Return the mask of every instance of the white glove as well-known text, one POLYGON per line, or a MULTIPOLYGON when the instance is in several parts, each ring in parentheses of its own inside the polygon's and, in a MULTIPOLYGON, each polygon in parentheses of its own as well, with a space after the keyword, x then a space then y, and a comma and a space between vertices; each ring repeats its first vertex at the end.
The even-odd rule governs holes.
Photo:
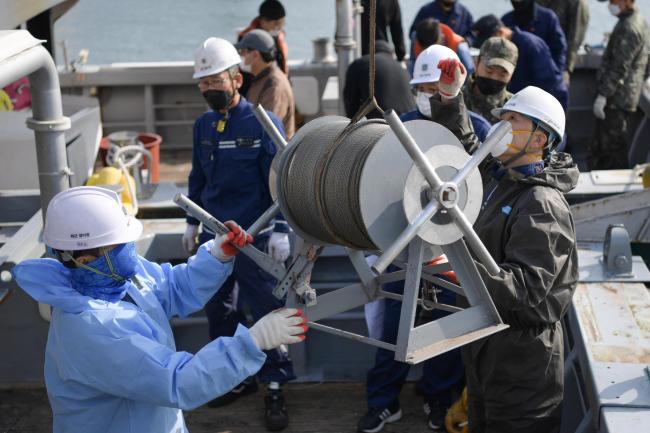
POLYGON ((297 343, 302 341, 306 338, 304 334, 308 329, 306 325, 307 320, 302 314, 302 310, 291 308, 284 308, 273 311, 260 319, 249 330, 251 336, 260 350, 270 350, 279 347, 280 345, 297 343))
POLYGON ((593 107, 593 113, 596 118, 602 120, 604 120, 606 116, 604 110, 605 107, 607 102, 607 98, 601 95, 598 95, 594 102, 593 107))
POLYGON ((253 242, 253 238, 237 224, 231 220, 224 223, 224 224, 230 231, 222 235, 217 234, 215 237, 215 241, 212 247, 211 252, 212 255, 222 262, 227 262, 233 259, 235 255, 239 253, 239 248, 241 248, 248 244, 253 242))
POLYGON ((441 60, 437 66, 441 71, 441 75, 438 84, 439 92, 442 98, 448 99, 452 99, 458 96, 467 76, 467 73, 464 67, 460 61, 455 59, 444 59, 446 60, 441 60))
POLYGON ((188 254, 193 254, 197 248, 198 240, 197 241, 199 225, 187 224, 186 230, 182 237, 182 243, 183 247, 188 254))
POLYGON ((287 260, 290 254, 290 247, 289 238, 287 233, 272 232, 268 244, 268 252, 273 258, 275 260, 279 262, 283 262, 287 260))

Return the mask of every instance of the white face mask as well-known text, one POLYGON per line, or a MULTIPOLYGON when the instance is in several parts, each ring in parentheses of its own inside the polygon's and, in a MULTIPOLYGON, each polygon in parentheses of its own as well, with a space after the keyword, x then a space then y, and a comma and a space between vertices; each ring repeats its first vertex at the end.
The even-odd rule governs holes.
MULTIPOLYGON (((496 158, 506 152, 511 144, 513 140, 512 128, 510 128, 510 131, 494 146, 490 152, 492 156, 496 158)), ((486 138, 486 142, 491 135, 502 122, 507 122, 502 120, 491 127, 488 132, 486 138)))
POLYGON ((245 63, 245 58, 241 56, 241 62, 239 66, 239 67, 242 72, 251 73, 252 69, 251 65, 245 63))
POLYGON ((609 3, 608 6, 609 12, 614 16, 618 16, 621 12, 620 6, 617 4, 613 4, 609 3))
POLYGON ((431 118, 431 106, 429 100, 434 94, 418 91, 416 95, 416 104, 419 112, 428 118, 431 118))
POLYGON ((282 31, 281 29, 275 29, 268 32, 271 36, 275 37, 279 36, 282 31))

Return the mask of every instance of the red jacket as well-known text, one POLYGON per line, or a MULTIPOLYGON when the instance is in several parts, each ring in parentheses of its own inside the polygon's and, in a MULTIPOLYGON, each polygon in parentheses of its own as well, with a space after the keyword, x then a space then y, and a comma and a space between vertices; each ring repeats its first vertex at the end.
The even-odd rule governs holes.
MULTIPOLYGON (((466 40, 463 37, 457 34, 448 26, 442 23, 438 23, 439 27, 445 40, 444 46, 446 46, 457 53, 458 45, 466 40)), ((414 50, 415 58, 424 50, 419 43, 416 37, 415 42, 414 50)))

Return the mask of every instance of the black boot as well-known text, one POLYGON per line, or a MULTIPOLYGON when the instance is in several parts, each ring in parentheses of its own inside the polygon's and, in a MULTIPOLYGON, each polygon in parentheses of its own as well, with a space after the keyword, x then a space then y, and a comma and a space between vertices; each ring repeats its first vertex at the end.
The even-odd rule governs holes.
POLYGON ((284 396, 281 389, 269 390, 265 398, 265 422, 267 430, 272 431, 278 431, 282 430, 288 426, 289 419, 284 400, 284 396))

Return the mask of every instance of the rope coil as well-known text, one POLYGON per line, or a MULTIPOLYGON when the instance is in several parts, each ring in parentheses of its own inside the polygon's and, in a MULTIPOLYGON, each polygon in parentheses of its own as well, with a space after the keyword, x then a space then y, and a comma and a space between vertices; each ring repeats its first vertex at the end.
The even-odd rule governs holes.
POLYGON ((356 249, 377 249, 368 233, 362 219, 359 193, 361 177, 366 159, 376 143, 391 130, 383 120, 366 120, 351 125, 345 120, 338 120, 316 128, 293 144, 285 162, 280 169, 282 196, 291 216, 304 232, 325 243, 340 244, 356 249))

